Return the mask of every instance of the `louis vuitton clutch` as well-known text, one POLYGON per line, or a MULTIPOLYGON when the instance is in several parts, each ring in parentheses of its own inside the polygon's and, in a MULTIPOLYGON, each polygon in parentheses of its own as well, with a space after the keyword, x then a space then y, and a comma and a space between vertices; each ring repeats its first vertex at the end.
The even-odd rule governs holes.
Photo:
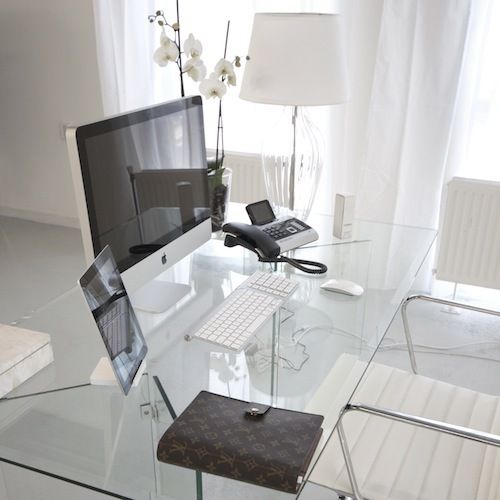
POLYGON ((299 489, 322 432, 323 416, 265 406, 201 391, 186 409, 171 425, 159 441, 157 452, 157 456, 160 461, 259 485, 290 493, 296 493, 299 489))

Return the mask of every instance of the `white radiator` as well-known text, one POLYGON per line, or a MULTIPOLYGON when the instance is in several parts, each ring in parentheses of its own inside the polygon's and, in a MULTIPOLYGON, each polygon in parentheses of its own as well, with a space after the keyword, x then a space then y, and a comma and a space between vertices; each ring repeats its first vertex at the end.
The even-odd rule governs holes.
POLYGON ((493 182, 460 178, 453 178, 448 185, 446 205, 441 234, 436 277, 441 280, 492 288, 500 288, 500 182, 493 182))
POLYGON ((230 168, 233 172, 230 196, 230 201, 248 204, 253 202, 262 200, 267 198, 262 170, 260 154, 233 152, 226 152, 225 155, 224 165, 230 168))

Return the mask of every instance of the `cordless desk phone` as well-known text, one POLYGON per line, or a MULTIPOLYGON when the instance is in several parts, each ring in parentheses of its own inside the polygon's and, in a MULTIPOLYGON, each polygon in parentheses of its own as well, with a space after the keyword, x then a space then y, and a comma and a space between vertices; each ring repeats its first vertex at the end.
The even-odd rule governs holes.
POLYGON ((247 205, 246 208, 247 213, 252 223, 278 243, 281 253, 294 249, 318 239, 318 234, 314 229, 304 222, 291 216, 277 219, 268 200, 263 200, 258 202, 247 205))
POLYGON ((240 245, 256 253, 260 262, 276 263, 285 262, 306 273, 313 274, 325 274, 328 268, 323 264, 317 262, 289 257, 282 253, 318 239, 318 233, 305 223, 292 217, 277 220, 268 200, 263 201, 251 204, 246 207, 252 225, 237 222, 225 224, 222 229, 226 234, 224 242, 225 246, 232 247, 240 245), (282 237, 287 234, 290 236, 282 237))

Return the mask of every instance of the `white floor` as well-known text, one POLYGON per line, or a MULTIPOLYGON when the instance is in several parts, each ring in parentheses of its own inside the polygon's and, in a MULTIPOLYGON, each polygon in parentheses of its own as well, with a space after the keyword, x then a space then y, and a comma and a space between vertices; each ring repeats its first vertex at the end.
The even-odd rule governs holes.
POLYGON ((0 323, 10 323, 47 303, 75 285, 85 267, 82 242, 79 230, 0 216, 0 323))
MULTIPOLYGON (((459 315, 444 312, 441 305, 414 302, 410 307, 409 316, 410 330, 414 341, 418 370, 420 374, 489 394, 500 395, 500 317, 490 317, 471 312, 463 312, 459 315)), ((382 347, 376 355, 376 361, 405 369, 410 370, 409 359, 404 339, 401 319, 398 317, 385 339, 382 347)))
MULTIPOLYGON (((0 217, 0 323, 11 323, 35 310, 74 286, 85 268, 82 245, 79 230, 53 226, 4 217, 0 217)), ((409 318, 417 350, 417 359, 421 373, 493 394, 500 394, 500 318, 489 318, 466 311, 459 315, 442 312, 440 306, 424 303, 413 303, 409 309, 409 318)), ((401 319, 397 318, 389 331, 382 350, 377 356, 378 361, 409 369, 407 354, 402 344, 403 339, 401 319)), ((24 500, 26 490, 22 480, 34 477, 32 473, 2 465, 0 469, 0 500, 24 500)), ((461 286, 458 290, 457 299, 500 310, 500 292, 461 286)), ((338 497, 332 492, 318 489, 312 486, 302 498, 306 500, 334 500, 338 497)), ((39 498, 68 498, 67 485, 59 487, 54 481, 48 479, 47 494, 39 498)), ((445 297, 452 296, 452 284, 438 283, 432 292, 445 297)), ((104 497, 87 490, 80 493, 75 491, 70 497, 98 500, 104 497)))

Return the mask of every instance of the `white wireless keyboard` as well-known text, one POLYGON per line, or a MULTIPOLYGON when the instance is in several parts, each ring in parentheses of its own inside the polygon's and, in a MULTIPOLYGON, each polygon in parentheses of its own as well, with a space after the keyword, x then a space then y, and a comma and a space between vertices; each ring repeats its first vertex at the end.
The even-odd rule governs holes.
POLYGON ((274 313, 288 298, 295 290, 299 284, 288 279, 280 277, 272 273, 256 272, 231 293, 225 300, 209 317, 205 324, 199 328, 193 336, 221 345, 229 349, 239 351, 253 335, 274 313))

